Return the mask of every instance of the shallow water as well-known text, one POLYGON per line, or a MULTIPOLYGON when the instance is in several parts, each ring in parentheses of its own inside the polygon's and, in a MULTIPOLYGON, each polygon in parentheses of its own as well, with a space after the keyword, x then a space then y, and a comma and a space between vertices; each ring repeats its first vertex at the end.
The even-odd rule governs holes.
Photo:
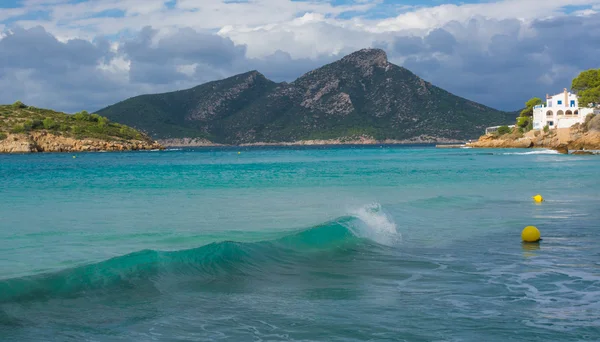
POLYGON ((0 155, 0 341, 50 340, 103 341, 191 340, 414 341, 600 341, 600 181, 600 159, 593 156, 560 155, 541 150, 438 149, 422 146, 384 147, 296 148, 214 149, 190 149, 155 152, 70 154, 0 155), (527 225, 537 225, 544 240, 538 245, 521 244, 520 231, 527 225), (547 201, 535 205, 530 196, 541 192, 547 201))

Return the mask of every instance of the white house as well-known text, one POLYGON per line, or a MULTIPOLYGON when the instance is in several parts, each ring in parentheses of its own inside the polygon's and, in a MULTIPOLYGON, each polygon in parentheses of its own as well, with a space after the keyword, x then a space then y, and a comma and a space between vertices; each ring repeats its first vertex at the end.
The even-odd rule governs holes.
POLYGON ((567 128, 577 123, 583 123, 588 114, 594 113, 594 108, 586 106, 582 107, 579 106, 577 95, 571 93, 565 88, 563 92, 552 96, 546 95, 546 103, 534 107, 533 112, 533 129, 542 129, 547 125, 550 129, 559 128, 567 128))

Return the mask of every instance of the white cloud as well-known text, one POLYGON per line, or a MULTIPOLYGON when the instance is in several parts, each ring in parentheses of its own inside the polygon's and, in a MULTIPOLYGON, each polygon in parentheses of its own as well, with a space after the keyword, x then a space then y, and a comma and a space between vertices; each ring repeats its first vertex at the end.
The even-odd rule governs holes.
MULTIPOLYGON (((110 0, 79 2, 64 0, 26 0, 21 8, 0 11, 0 43, 15 33, 5 29, 44 27, 53 42, 45 42, 61 53, 53 57, 58 64, 64 51, 66 64, 60 64, 64 74, 44 75, 44 63, 51 60, 27 44, 20 53, 33 59, 9 66, 0 67, 1 87, 8 87, 6 79, 16 85, 0 96, 0 102, 14 102, 14 97, 68 110, 103 106, 130 96, 143 93, 177 89, 256 68, 277 81, 290 80, 313 68, 364 47, 384 47, 393 62, 405 65, 421 76, 462 96, 506 109, 517 106, 537 89, 544 92, 553 87, 563 88, 570 78, 582 68, 597 67, 592 58, 600 53, 599 27, 593 23, 599 20, 600 0, 502 0, 477 4, 443 5, 427 7, 389 6, 380 1, 357 0, 345 6, 334 6, 328 1, 257 0, 227 3, 222 0, 179 0, 171 7, 168 0, 110 0), (98 83, 97 88, 85 87, 69 92, 77 75, 87 75, 98 83), (368 19, 367 13, 384 8, 397 14, 385 19, 368 19), (77 49, 88 53, 90 59, 80 66, 72 56, 77 49), (576 52, 566 55, 555 49, 561 43, 575 45, 576 52), (510 97, 511 101, 498 101, 498 91, 510 97), (87 46, 72 38, 79 38, 95 43, 87 46), (47 20, 33 15, 40 12, 47 12, 47 20), (580 38, 587 39, 585 44, 572 43, 580 38), (97 40, 104 37, 109 41, 98 45, 97 40), (144 29, 151 25, 152 35, 144 29), (556 44, 545 44, 551 38, 556 44)), ((25 39, 26 35, 21 31, 16 39, 25 39)))
POLYGON ((428 8, 422 8, 412 12, 402 14, 394 18, 383 20, 375 25, 374 30, 378 32, 397 31, 411 29, 429 29, 442 26, 454 21, 465 22, 474 17, 481 17, 498 20, 507 19, 514 19, 529 20, 543 18, 562 14, 565 6, 588 6, 600 4, 599 0, 506 0, 476 4, 453 5, 453 4, 444 5, 428 8))

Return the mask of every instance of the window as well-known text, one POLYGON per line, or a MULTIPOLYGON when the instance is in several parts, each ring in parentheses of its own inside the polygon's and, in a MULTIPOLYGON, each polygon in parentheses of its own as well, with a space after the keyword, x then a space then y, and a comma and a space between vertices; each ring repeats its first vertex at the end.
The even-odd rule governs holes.
POLYGON ((571 110, 567 110, 566 113, 566 115, 572 115, 572 111, 571 110))
POLYGON ((562 105, 562 100, 558 100, 557 103, 558 105, 562 105))
POLYGON ((575 109, 574 114, 574 115, 578 115, 579 114, 577 109, 576 111, 575 109))
POLYGON ((553 121, 548 121, 548 126, 553 126, 553 121))
POLYGON ((560 109, 557 113, 558 116, 564 115, 564 112, 561 110, 560 109))
POLYGON ((575 100, 571 100, 570 103, 570 107, 575 107, 575 100))
POLYGON ((549 117, 553 116, 553 112, 549 110, 548 112, 547 110, 546 116, 549 117))
POLYGON ((547 103, 548 108, 549 107, 552 107, 552 102, 550 99, 547 103))

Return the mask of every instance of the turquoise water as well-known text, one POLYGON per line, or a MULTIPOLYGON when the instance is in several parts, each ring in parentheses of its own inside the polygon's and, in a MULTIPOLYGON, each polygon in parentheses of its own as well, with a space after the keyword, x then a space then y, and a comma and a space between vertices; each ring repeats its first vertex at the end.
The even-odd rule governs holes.
POLYGON ((284 149, 206 149, 153 152, 72 154, 0 155, 0 341, 218 341, 600 341, 600 159, 593 156, 558 155, 547 151, 517 150, 437 149, 427 146, 284 149), (524 245, 519 241, 522 228, 534 224, 543 232, 540 245, 524 245), (547 201, 536 205, 530 197, 540 192, 547 201))

